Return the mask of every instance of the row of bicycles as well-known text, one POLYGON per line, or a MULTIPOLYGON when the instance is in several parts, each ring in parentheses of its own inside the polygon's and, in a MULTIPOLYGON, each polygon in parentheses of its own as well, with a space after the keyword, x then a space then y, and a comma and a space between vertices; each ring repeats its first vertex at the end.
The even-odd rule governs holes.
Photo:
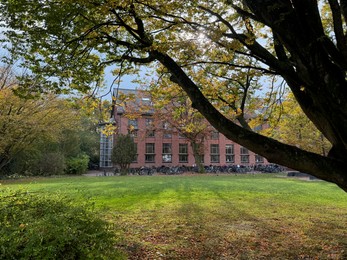
MULTIPOLYGON (((208 173, 226 173, 235 174, 254 173, 258 172, 265 173, 277 173, 285 171, 285 168, 279 165, 275 164, 258 164, 256 165, 228 165, 220 166, 212 165, 204 166, 203 172, 208 173)), ((130 168, 127 174, 134 175, 151 175, 155 174, 170 175, 174 175, 186 173, 197 173, 202 171, 196 166, 162 166, 160 167, 150 167, 130 168)), ((120 169, 116 168, 113 174, 120 174, 120 169)))

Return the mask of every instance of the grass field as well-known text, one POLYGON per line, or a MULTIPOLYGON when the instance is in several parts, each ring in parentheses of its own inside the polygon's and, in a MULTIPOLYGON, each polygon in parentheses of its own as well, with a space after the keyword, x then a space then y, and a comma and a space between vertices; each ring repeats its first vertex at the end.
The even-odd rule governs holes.
POLYGON ((127 253, 129 259, 347 259, 347 194, 332 184, 321 181, 311 181, 287 178, 281 175, 256 174, 235 176, 228 175, 146 176, 82 177, 42 178, 2 182, 0 188, 25 189, 32 192, 55 193, 59 192, 75 199, 76 203, 88 199, 94 202, 97 210, 109 223, 114 223, 115 234, 119 239, 116 247, 127 253))

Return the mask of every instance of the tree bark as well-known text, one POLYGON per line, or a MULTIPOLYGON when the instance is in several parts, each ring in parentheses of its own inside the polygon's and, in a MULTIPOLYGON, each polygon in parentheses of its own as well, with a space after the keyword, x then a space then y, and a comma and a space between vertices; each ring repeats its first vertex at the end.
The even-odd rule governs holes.
POLYGON ((195 157, 195 162, 199 173, 204 173, 205 169, 201 159, 201 143, 196 143, 196 142, 191 140, 191 145, 193 153, 194 159, 195 157))

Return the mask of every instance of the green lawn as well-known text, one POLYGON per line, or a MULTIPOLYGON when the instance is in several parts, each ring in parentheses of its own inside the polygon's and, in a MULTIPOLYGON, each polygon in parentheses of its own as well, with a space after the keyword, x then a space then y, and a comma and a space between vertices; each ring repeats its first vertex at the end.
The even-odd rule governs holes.
POLYGON ((161 176, 83 177, 44 178, 2 182, 1 189, 17 189, 21 188, 34 192, 62 193, 74 198, 77 204, 80 200, 90 199, 94 202, 97 209, 107 221, 115 224, 116 235, 121 238, 116 246, 127 253, 130 259, 302 259, 347 259, 347 194, 332 184, 321 181, 311 181, 287 178, 280 175, 255 174, 257 175, 223 175, 161 176))

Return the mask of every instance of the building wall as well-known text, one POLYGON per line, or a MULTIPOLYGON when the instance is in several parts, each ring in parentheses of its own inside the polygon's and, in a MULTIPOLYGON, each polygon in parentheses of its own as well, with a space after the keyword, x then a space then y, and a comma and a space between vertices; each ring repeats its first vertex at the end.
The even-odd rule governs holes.
MULTIPOLYGON (((137 119, 137 125, 131 130, 134 137, 134 140, 137 145, 138 156, 136 162, 132 163, 130 167, 140 167, 144 166, 149 167, 153 166, 157 167, 164 166, 182 166, 180 165, 190 166, 195 165, 195 161, 190 143, 187 139, 180 137, 178 133, 174 131, 171 132, 172 136, 169 138, 165 137, 162 129, 154 128, 155 133, 154 137, 147 137, 146 134, 146 118, 151 118, 148 114, 137 119), (180 144, 188 144, 188 152, 187 156, 188 160, 185 162, 179 161, 179 150, 180 144), (153 155, 149 154, 149 158, 154 156, 154 162, 150 162, 146 161, 146 144, 154 144, 155 150, 153 155), (171 161, 169 162, 163 159, 163 146, 168 143, 171 148, 171 161)), ((251 165, 263 163, 268 163, 265 158, 260 157, 256 158, 258 156, 252 152, 229 140, 224 136, 218 132, 218 137, 215 135, 213 139, 211 135, 206 138, 204 144, 204 165, 226 165, 230 164, 241 165, 251 165), (211 144, 219 146, 219 162, 215 162, 211 161, 211 144), (226 145, 233 145, 234 151, 234 161, 226 161, 226 145), (249 162, 241 161, 242 156, 244 158, 249 158, 249 162), (242 152, 248 152, 248 154, 242 154, 242 152), (256 159, 261 159, 264 161, 258 160, 256 159)), ((117 113, 115 116, 115 120, 118 127, 118 133, 124 134, 128 134, 130 129, 129 124, 129 119, 125 117, 123 113, 117 113)), ((165 159, 170 158, 167 155, 165 159)), ((215 157, 218 157, 217 153, 215 157)))

